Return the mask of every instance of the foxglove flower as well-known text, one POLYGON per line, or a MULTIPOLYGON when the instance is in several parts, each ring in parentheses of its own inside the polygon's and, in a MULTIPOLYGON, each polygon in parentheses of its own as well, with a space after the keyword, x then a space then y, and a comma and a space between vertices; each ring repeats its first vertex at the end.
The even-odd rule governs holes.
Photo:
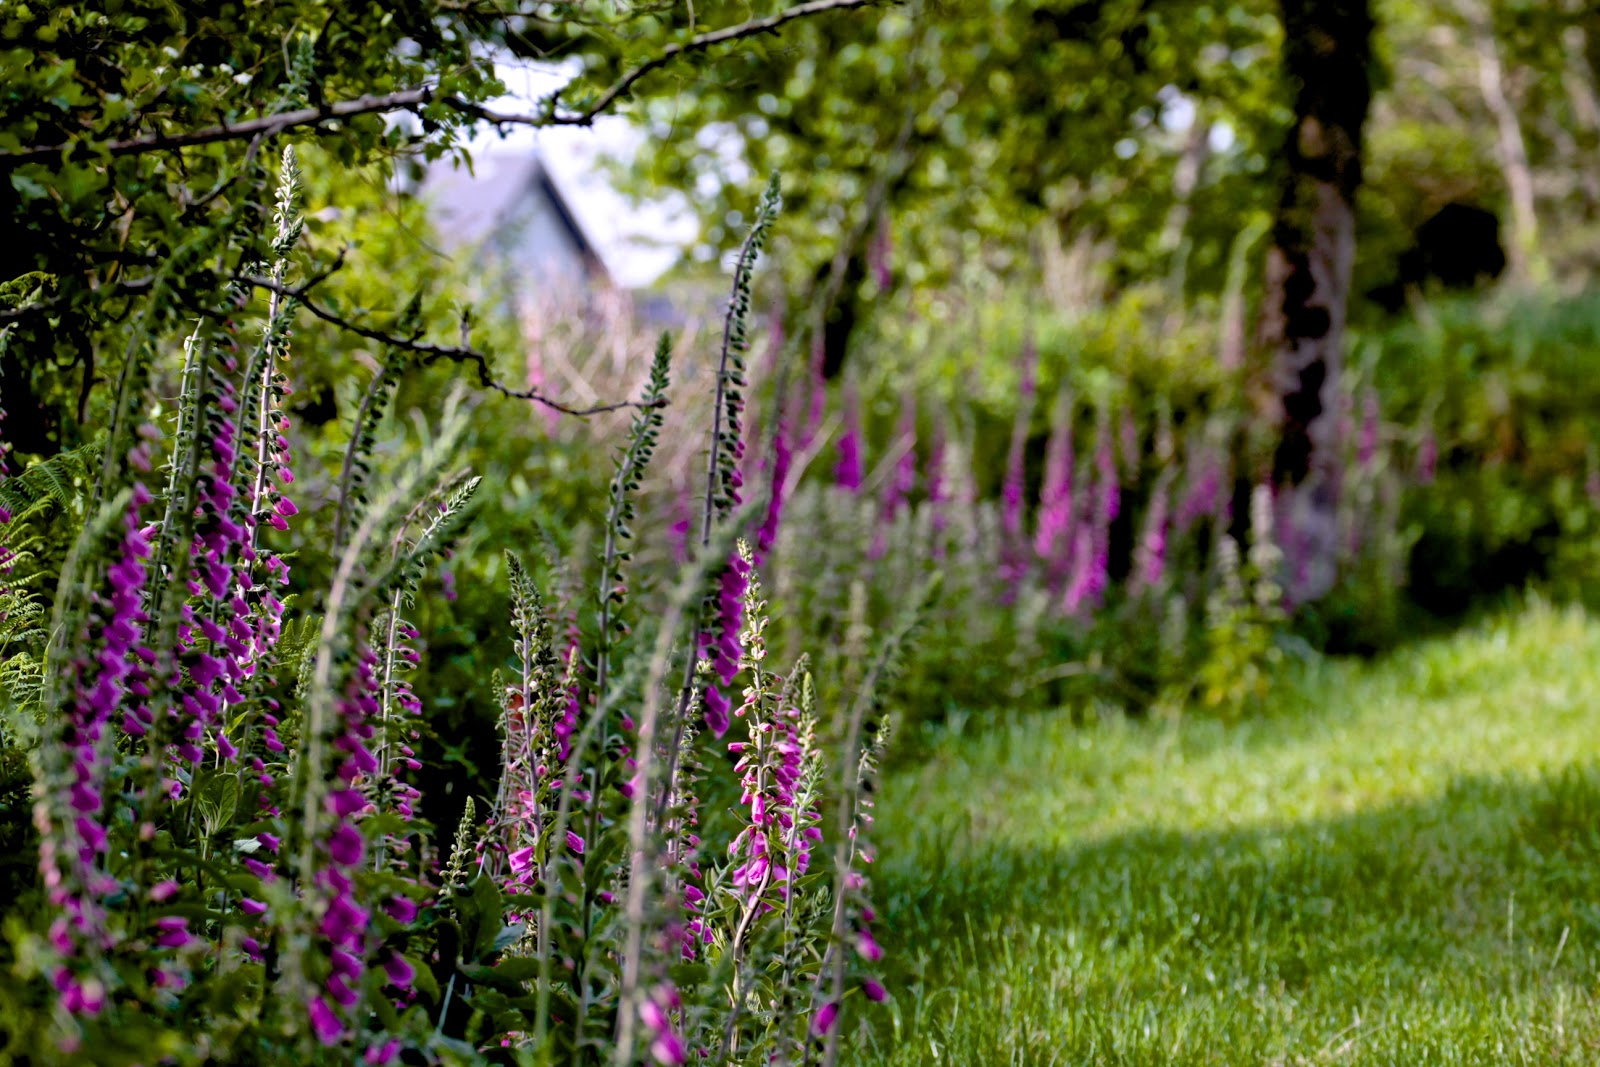
POLYGON ((771 473, 771 485, 766 512, 758 532, 754 560, 757 567, 765 563, 775 543, 785 501, 785 496, 792 459, 792 448, 786 421, 780 418, 774 440, 774 452, 771 473))
POLYGON ((1035 401, 1038 353, 1031 331, 1026 340, 1023 356, 1024 366, 1002 488, 1002 534, 1000 572, 1004 585, 1002 596, 1005 603, 1012 603, 1018 594, 1028 566, 1022 531, 1022 516, 1025 485, 1025 449, 1035 401))
MULTIPOLYGON (((40 834, 40 871, 50 904, 57 914, 49 932, 51 943, 68 961, 83 952, 95 954, 111 946, 104 920, 104 900, 118 885, 103 869, 101 858, 108 850, 106 790, 113 717, 126 700, 130 678, 135 677, 146 618, 142 601, 151 549, 140 519, 140 509, 152 499, 143 485, 135 482, 123 520, 123 532, 106 575, 105 588, 93 596, 76 654, 68 666, 72 696, 62 711, 58 738, 49 745, 45 790, 35 806, 35 822, 40 834)), ((103 987, 65 961, 54 975, 60 1003, 68 1012, 95 1014, 103 1004, 103 987)))
POLYGON ((640 1005, 639 1013, 652 1059, 661 1067, 680 1067, 687 1059, 687 1048, 672 1020, 672 1015, 681 1009, 681 1002, 675 989, 669 985, 658 986, 640 1005))
POLYGON ((737 550, 719 579, 714 626, 701 637, 702 657, 710 661, 714 677, 705 688, 705 722, 716 737, 725 735, 729 724, 730 703, 721 688, 730 684, 739 672, 742 653, 739 635, 744 623, 744 599, 752 562, 737 550))
POLYGON ((858 493, 863 483, 861 414, 854 388, 847 389, 844 418, 845 422, 837 445, 838 461, 835 471, 835 485, 850 493, 858 493))
POLYGON ((1170 475, 1164 475, 1158 482, 1148 508, 1136 553, 1134 572, 1131 590, 1135 594, 1157 588, 1162 582, 1165 571, 1169 518, 1170 475))
POLYGON ((1065 577, 1066 569, 1063 565, 1070 562, 1069 550, 1074 536, 1073 470, 1075 462, 1073 443, 1072 407, 1070 397, 1063 391, 1057 402, 1050 435, 1046 448, 1045 466, 1033 547, 1036 555, 1046 566, 1053 583, 1058 583, 1065 577))
POLYGON ((934 560, 942 563, 946 553, 946 535, 949 525, 949 494, 946 467, 947 445, 941 421, 936 423, 935 435, 931 446, 927 463, 926 486, 933 544, 932 551, 934 560))
POLYGON ((868 559, 881 559, 887 549, 888 528, 907 504, 916 486, 917 470, 916 443, 916 403, 913 394, 908 392, 903 403, 900 423, 897 429, 897 447, 902 450, 893 472, 884 489, 873 541, 869 549, 868 559))
POLYGON ((1222 456, 1211 448, 1204 447, 1198 452, 1190 456, 1185 475, 1185 489, 1175 515, 1174 528, 1179 533, 1186 532, 1202 519, 1214 519, 1220 514, 1225 504, 1227 471, 1222 456))

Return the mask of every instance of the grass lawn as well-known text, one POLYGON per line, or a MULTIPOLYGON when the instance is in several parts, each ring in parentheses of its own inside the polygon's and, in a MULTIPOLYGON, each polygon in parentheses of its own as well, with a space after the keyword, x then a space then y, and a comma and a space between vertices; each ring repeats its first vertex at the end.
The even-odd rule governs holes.
POLYGON ((943 740, 923 766, 886 781, 875 835, 882 857, 873 875, 894 998, 883 1024, 851 1041, 864 1064, 1595 1064, 1600 1056, 1600 621, 1537 604, 1447 639, 1426 642, 1377 663, 1328 662, 1306 670, 1244 724, 1119 722, 1075 729, 1061 717, 1019 720, 943 740))

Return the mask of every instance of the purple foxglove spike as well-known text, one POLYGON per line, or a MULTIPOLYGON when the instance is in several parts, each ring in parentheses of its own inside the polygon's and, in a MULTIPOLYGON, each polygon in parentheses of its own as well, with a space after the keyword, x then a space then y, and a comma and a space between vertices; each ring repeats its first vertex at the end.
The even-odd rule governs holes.
POLYGON ((1038 366, 1038 350, 1030 327, 1025 339, 1022 357, 1023 365, 1018 401, 1007 458, 1007 463, 1002 490, 1002 527, 1008 542, 1015 542, 1021 537, 1026 441, 1033 414, 1038 366))
POLYGON ((775 542, 782 514, 792 458, 789 430, 786 421, 780 419, 774 442, 774 452, 771 476, 771 486, 767 510, 757 536, 754 559, 757 567, 764 565, 775 542))
POLYGON ((308 1012, 313 1031, 319 1042, 325 1046, 336 1044, 344 1036, 345 1028, 343 1023, 325 998, 320 994, 313 998, 308 1006, 308 1012))
POLYGON ((1046 448, 1046 459, 1033 546, 1036 555, 1052 573, 1053 579, 1060 579, 1059 561, 1070 554, 1074 516, 1073 483, 1074 452, 1072 436, 1071 401, 1064 389, 1057 401, 1052 419, 1052 429, 1046 448))
POLYGON ((837 447, 839 460, 835 471, 835 482, 837 486, 853 494, 859 492, 863 482, 861 414, 859 401, 853 387, 847 389, 845 405, 845 422, 837 447))
POLYGON ((903 401, 901 418, 897 433, 898 442, 902 452, 890 485, 893 492, 896 507, 887 509, 889 518, 893 518, 899 506, 903 505, 916 488, 917 476, 917 403, 914 393, 907 392, 903 401))
POLYGON ((1136 553, 1135 568, 1131 589, 1135 594, 1159 587, 1164 577, 1166 561, 1169 518, 1170 474, 1158 481, 1153 497, 1148 508, 1136 553))
POLYGON ((1024 487, 1024 454, 1025 432, 1019 419, 1019 431, 1014 434, 1008 455, 1006 472, 1002 488, 1002 527, 1009 540, 1015 540, 1020 534, 1022 527, 1022 510, 1024 487))
POLYGON ((1179 532, 1185 532, 1201 519, 1214 514, 1216 509, 1215 501, 1221 492, 1222 481, 1220 467, 1210 449, 1191 456, 1187 465, 1185 491, 1175 516, 1174 527, 1179 532))
POLYGON ((1094 520, 1099 524, 1108 527, 1117 517, 1120 504, 1120 489, 1109 420, 1102 420, 1098 437, 1095 462, 1098 484, 1095 498, 1098 510, 1094 520))
POLYGON ((1091 573, 1094 559, 1094 545, 1093 530, 1090 524, 1082 524, 1074 537, 1072 570, 1062 600, 1062 610, 1068 617, 1077 618, 1090 600, 1093 581, 1091 573))
POLYGON ((946 468, 947 445, 942 423, 936 421, 934 438, 930 448, 926 471, 926 481, 928 504, 931 514, 932 550, 933 560, 943 562, 947 552, 946 535, 949 525, 949 489, 946 468))

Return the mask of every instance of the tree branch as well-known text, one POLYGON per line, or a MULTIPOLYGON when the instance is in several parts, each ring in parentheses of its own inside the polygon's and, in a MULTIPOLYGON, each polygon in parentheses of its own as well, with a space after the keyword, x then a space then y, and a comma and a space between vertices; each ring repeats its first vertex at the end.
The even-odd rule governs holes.
POLYGON ((494 378, 486 354, 472 348, 444 346, 363 326, 317 304, 307 296, 310 285, 294 286, 284 285, 262 276, 241 274, 234 277, 236 281, 293 299, 315 317, 349 333, 398 349, 418 354, 423 365, 431 365, 442 360, 474 366, 479 385, 509 398, 536 402, 564 414, 586 416, 631 408, 654 406, 631 400, 579 408, 569 405, 532 390, 518 390, 506 385, 494 378))
MULTIPOLYGON (((552 113, 537 120, 544 125, 588 125, 609 108, 640 79, 683 55, 703 51, 728 42, 777 31, 783 25, 794 20, 833 11, 864 7, 885 2, 883 0, 810 0, 769 16, 697 35, 682 43, 668 46, 661 53, 634 68, 600 94, 593 104, 581 111, 565 115, 552 113)), ((486 115, 480 116, 491 122, 525 123, 534 120, 535 116, 508 116, 497 118, 486 115)), ((559 90, 550 99, 552 109, 560 94, 559 90)))
POLYGON ((633 68, 581 111, 563 113, 556 110, 561 90, 547 99, 548 110, 541 114, 513 114, 497 112, 458 96, 438 94, 434 87, 425 86, 379 95, 364 95, 354 99, 182 132, 112 140, 98 144, 86 139, 0 151, 0 169, 77 155, 87 158, 102 153, 117 157, 175 150, 249 138, 257 146, 264 138, 295 128, 364 115, 418 110, 428 104, 438 102, 464 115, 495 125, 524 125, 538 127, 565 125, 587 126, 607 110, 640 79, 683 55, 704 51, 721 44, 776 31, 790 21, 823 13, 880 4, 886 0, 809 0, 769 16, 697 35, 686 41, 668 46, 659 54, 633 68))
MULTIPOLYGON (((289 129, 354 116, 414 109, 436 99, 433 87, 422 87, 383 95, 365 95, 356 99, 294 110, 230 124, 224 124, 173 134, 158 133, 150 136, 109 141, 99 145, 97 150, 115 157, 174 150, 233 140, 271 136, 289 129)), ((0 152, 0 166, 13 166, 30 162, 41 162, 76 151, 88 155, 95 154, 93 141, 75 140, 53 145, 37 146, 0 152)))

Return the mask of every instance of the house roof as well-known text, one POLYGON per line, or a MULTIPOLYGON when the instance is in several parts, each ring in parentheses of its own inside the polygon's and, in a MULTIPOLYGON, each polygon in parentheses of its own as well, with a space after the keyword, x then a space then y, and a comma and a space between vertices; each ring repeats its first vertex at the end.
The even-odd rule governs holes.
POLYGON ((428 169, 420 191, 431 200, 435 222, 445 244, 456 247, 495 242, 533 204, 544 206, 582 264, 588 281, 609 286, 611 275, 595 244, 591 241, 536 149, 515 152, 486 153, 475 156, 472 170, 443 160, 428 169))

